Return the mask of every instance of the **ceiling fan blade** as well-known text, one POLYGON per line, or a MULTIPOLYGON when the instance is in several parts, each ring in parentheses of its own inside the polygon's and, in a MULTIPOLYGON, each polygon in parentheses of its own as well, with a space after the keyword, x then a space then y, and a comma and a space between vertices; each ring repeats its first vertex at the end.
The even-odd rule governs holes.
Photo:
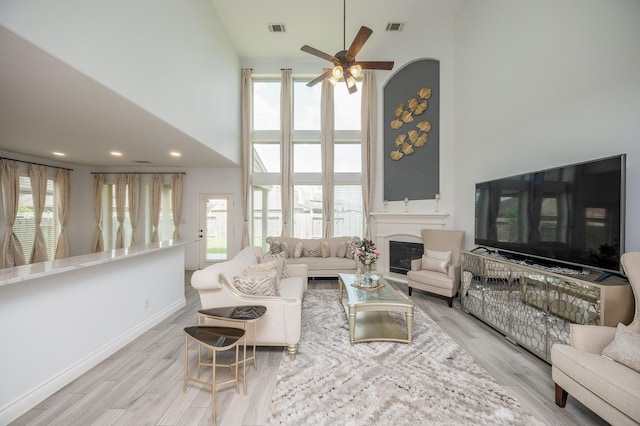
POLYGON ((373 31, 369 28, 365 26, 362 26, 354 39, 345 56, 348 61, 353 61, 358 53, 372 33, 373 31))
POLYGON ((322 74, 314 79, 310 81, 306 84, 306 86, 311 87, 329 77, 332 75, 332 70, 328 70, 322 74))
POLYGON ((316 56, 334 63, 339 63, 339 60, 335 57, 312 47, 307 45, 305 45, 301 47, 302 52, 303 51, 309 53, 316 56))
POLYGON ((393 61, 357 61, 356 63, 360 65, 362 69, 370 69, 389 70, 393 69, 394 63, 393 61))

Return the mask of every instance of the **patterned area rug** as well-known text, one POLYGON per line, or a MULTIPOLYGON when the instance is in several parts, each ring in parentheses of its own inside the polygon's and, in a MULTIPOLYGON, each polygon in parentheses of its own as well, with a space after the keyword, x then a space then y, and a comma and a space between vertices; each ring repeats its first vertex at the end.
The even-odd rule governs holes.
MULTIPOLYGON (((449 425, 535 425, 542 424, 533 416, 523 412, 519 403, 496 382, 435 323, 420 308, 415 309, 413 345, 379 342, 350 345, 347 319, 336 290, 308 290, 303 301, 302 334, 299 353, 295 361, 291 362, 285 350, 280 366, 277 383, 269 411, 268 424, 305 425, 405 425, 426 424, 449 425)), ((404 317, 398 316, 396 320, 404 323, 404 317)))

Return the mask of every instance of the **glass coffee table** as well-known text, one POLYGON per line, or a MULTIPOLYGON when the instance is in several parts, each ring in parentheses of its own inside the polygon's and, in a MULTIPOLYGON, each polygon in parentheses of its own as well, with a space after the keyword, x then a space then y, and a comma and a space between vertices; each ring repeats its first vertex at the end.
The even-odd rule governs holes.
POLYGON ((378 341, 388 341, 412 344, 412 336, 414 309, 414 304, 406 295, 391 286, 383 277, 378 280, 378 288, 372 290, 353 286, 356 282, 356 274, 339 274, 339 296, 345 310, 349 323, 350 341, 352 345, 356 343, 378 341), (391 312, 405 313, 405 328, 391 317, 391 312))

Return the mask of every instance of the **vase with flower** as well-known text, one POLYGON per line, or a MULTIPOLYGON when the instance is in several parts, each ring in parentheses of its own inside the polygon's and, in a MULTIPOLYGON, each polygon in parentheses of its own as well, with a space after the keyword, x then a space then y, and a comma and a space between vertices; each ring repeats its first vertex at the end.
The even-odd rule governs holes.
POLYGON ((371 268, 381 256, 381 252, 377 248, 375 244, 372 240, 365 239, 356 243, 354 250, 354 254, 363 266, 363 277, 362 279, 364 286, 368 286, 372 285, 371 274, 371 268))

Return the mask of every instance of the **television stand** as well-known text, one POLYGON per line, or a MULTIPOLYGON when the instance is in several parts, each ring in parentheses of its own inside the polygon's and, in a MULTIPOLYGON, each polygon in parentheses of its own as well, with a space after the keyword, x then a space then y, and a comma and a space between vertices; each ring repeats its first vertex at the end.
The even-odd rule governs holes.
POLYGON ((582 324, 615 326, 620 322, 627 324, 632 320, 634 313, 634 297, 628 281, 611 273, 606 283, 595 281, 603 275, 592 273, 577 275, 565 275, 537 268, 522 262, 503 259, 492 254, 480 254, 464 251, 462 257, 462 280, 460 292, 461 306, 464 311, 477 317, 505 335, 508 340, 517 343, 550 363, 550 351, 553 343, 569 343, 570 324, 582 324))

